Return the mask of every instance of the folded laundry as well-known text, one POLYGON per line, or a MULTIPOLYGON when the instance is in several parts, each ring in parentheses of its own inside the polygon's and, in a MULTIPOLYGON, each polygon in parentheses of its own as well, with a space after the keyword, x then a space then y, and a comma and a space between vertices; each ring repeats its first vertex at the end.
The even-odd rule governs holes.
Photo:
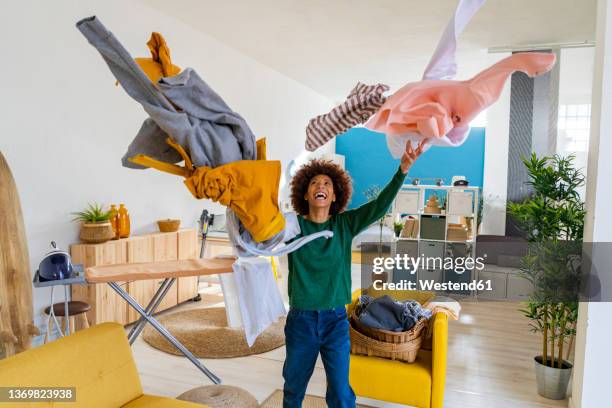
MULTIPOLYGON (((532 77, 548 72, 554 65, 556 58, 553 53, 515 53, 481 72, 471 79, 463 81, 447 80, 425 80, 407 84, 392 95, 380 109, 365 125, 369 129, 387 134, 388 136, 402 136, 406 137, 394 146, 398 147, 401 143, 405 148, 405 140, 420 141, 429 137, 431 145, 458 146, 465 142, 469 129, 469 123, 481 112, 497 100, 508 77, 516 71, 520 71, 532 77)), ((399 151, 391 152, 395 157, 399 151)))
POLYGON ((330 238, 334 235, 332 231, 325 230, 302 237, 286 245, 281 245, 299 235, 301 231, 296 213, 292 212, 288 212, 283 214, 285 221, 285 228, 268 240, 261 242, 256 242, 249 231, 243 227, 235 213, 229 207, 226 211, 226 226, 230 240, 237 256, 241 257, 264 256, 278 256, 285 255, 298 249, 307 243, 313 240, 321 237, 330 238))
POLYGON ((312 151, 321 146, 331 139, 358 124, 364 123, 382 106, 385 101, 385 97, 383 93, 389 90, 389 86, 382 84, 372 85, 368 86, 362 83, 358 82, 347 97, 346 101, 332 109, 329 113, 318 116, 310 120, 306 130, 306 141, 305 146, 307 150, 312 151))
POLYGON ((162 77, 175 76, 181 71, 180 67, 173 65, 170 54, 170 50, 163 36, 159 33, 153 31, 147 45, 151 53, 151 58, 135 58, 136 62, 154 84, 162 77))
MULTIPOLYGON (((432 315, 439 313, 443 313, 454 320, 459 320, 461 311, 461 307, 460 303, 450 297, 438 296, 426 304, 425 308, 431 311, 432 315)), ((433 329, 433 325, 429 325, 427 329, 426 335, 427 339, 431 337, 433 329)))
POLYGON ((433 314, 430 310, 422 308, 418 302, 414 301, 394 301, 390 296, 386 295, 376 298, 366 295, 361 295, 359 301, 358 308, 356 312, 358 318, 361 323, 372 328, 398 332, 410 330, 421 318, 425 318, 429 319, 433 314))
POLYGON ((270 262, 264 258, 251 258, 239 258, 232 265, 242 320, 248 346, 252 346, 259 335, 271 324, 287 313, 278 287, 276 283, 270 262))
POLYGON ((154 85, 130 55, 110 31, 95 16, 83 19, 77 23, 77 27, 92 45, 98 50, 114 75, 128 94, 143 106, 149 116, 132 142, 122 160, 124 167, 144 168, 128 160, 139 153, 163 162, 178 163, 181 158, 163 142, 169 135, 188 152, 194 166, 216 167, 228 163, 240 160, 254 160, 256 156, 256 144, 254 135, 243 118, 229 108, 222 98, 209 87, 197 74, 193 69, 189 68, 175 76, 164 76, 154 85))
POLYGON ((460 318, 461 306, 457 301, 453 299, 448 297, 438 296, 428 303, 425 307, 429 310, 431 310, 434 314, 438 312, 442 312, 448 315, 451 319, 457 320, 460 318))

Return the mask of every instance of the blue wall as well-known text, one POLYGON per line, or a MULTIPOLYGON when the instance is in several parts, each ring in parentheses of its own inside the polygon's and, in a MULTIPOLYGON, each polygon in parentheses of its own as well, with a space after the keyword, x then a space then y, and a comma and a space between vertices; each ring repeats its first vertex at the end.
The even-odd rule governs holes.
MULTIPOLYGON (((363 193, 370 186, 376 185, 383 188, 391 178, 399 165, 399 161, 392 158, 387 148, 385 136, 362 127, 351 129, 344 134, 336 137, 336 153, 345 155, 345 165, 353 180, 353 195, 349 208, 354 208, 368 201, 363 193)), ((470 186, 482 186, 483 181, 485 128, 472 128, 468 137, 464 144, 458 147, 433 147, 423 154, 409 172, 408 177, 419 178, 444 178, 444 184, 449 185, 453 175, 463 175, 468 179, 470 186)), ((432 180, 422 184, 434 184, 432 180)))

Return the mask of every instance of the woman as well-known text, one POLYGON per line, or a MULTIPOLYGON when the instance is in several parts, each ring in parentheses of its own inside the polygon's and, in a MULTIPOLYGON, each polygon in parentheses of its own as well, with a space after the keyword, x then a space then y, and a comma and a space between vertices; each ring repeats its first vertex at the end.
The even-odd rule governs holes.
POLYGON ((283 408, 300 408, 319 353, 320 351, 327 378, 326 401, 329 407, 355 407, 355 395, 348 382, 350 345, 347 316, 345 307, 351 300, 351 244, 354 236, 384 215, 403 184, 407 172, 423 151, 426 139, 414 150, 408 141, 399 167, 389 184, 384 188, 376 199, 356 209, 342 212, 349 201, 352 188, 350 178, 346 172, 331 162, 314 160, 299 169, 291 183, 291 202, 298 216, 302 236, 325 230, 331 230, 334 234, 333 238, 315 240, 289 255, 289 291, 290 309, 285 326, 286 346, 286 358, 283 370, 284 384, 283 408))

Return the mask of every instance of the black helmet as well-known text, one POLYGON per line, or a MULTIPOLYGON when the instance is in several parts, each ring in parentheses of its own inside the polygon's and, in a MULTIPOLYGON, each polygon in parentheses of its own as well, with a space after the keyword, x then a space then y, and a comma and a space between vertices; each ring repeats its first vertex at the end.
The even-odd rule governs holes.
POLYGON ((53 250, 47 253, 40 263, 39 270, 40 280, 42 281, 67 279, 73 277, 73 267, 71 262, 71 258, 68 252, 58 249, 55 242, 53 240, 51 243, 53 250))

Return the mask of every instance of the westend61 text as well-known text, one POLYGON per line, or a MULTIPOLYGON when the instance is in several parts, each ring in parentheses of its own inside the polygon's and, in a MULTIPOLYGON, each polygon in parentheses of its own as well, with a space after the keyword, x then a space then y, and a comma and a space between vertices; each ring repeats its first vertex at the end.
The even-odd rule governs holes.
POLYGON ((373 281, 373 286, 375 290, 413 290, 436 291, 491 291, 492 287, 491 280, 475 280, 468 282, 437 282, 434 280, 420 280, 417 282, 405 280, 401 280, 398 282, 383 282, 382 280, 378 279, 373 281))

